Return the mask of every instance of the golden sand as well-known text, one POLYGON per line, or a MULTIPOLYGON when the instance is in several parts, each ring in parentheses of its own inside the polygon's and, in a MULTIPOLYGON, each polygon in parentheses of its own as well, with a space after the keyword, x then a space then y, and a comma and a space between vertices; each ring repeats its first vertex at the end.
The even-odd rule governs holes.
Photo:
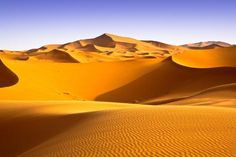
POLYGON ((193 50, 183 47, 175 46, 153 41, 144 41, 108 34, 104 34, 96 38, 80 40, 62 45, 47 45, 40 48, 22 52, 2 51, 0 53, 0 157, 30 156, 34 157, 57 156, 171 156, 198 156, 227 157, 236 156, 236 72, 236 59, 235 46, 224 47, 215 45, 193 50))
POLYGON ((213 107, 186 106, 182 107, 178 106, 148 106, 129 104, 102 103, 88 102, 70 102, 65 102, 1 102, 1 114, 0 118, 1 136, 1 151, 2 156, 14 156, 18 155, 23 156, 141 156, 193 156, 197 154, 200 156, 235 156, 235 152, 236 144, 235 140, 236 136, 236 110, 231 108, 213 107), (86 110, 90 112, 84 113, 80 112, 86 112, 86 110))

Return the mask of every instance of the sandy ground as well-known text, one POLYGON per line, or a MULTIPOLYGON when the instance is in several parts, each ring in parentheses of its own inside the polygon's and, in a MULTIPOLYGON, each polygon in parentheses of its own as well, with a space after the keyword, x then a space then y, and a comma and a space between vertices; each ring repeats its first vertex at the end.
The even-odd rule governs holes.
POLYGON ((31 102, 17 101, 15 102, 5 101, 0 103, 0 107, 1 117, 0 115, 1 156, 100 156, 192 156, 196 155, 203 156, 235 156, 236 140, 236 110, 232 108, 202 106, 153 106, 97 102, 55 101, 37 101, 31 102))

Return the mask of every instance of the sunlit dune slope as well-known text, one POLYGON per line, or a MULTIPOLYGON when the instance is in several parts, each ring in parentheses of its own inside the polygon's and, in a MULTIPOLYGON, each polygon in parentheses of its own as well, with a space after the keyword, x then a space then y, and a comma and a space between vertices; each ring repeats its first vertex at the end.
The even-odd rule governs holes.
POLYGON ((16 150, 10 148, 18 148, 18 151, 10 151, 10 155, 18 155, 26 157, 35 156, 127 156, 193 156, 197 154, 200 156, 216 156, 220 157, 229 156, 235 156, 236 143, 234 139, 236 138, 236 110, 229 108, 205 107, 199 107, 151 106, 144 106, 131 109, 123 109, 111 111, 103 111, 91 113, 64 115, 59 115, 47 114, 35 115, 25 114, 24 116, 18 115, 17 120, 7 119, 7 126, 12 129, 9 133, 5 128, 1 133, 5 137, 12 133, 15 137, 10 139, 2 138, 4 144, 1 148, 16 150), (17 127, 18 133, 14 134, 17 127))
POLYGON ((194 94, 208 89, 213 87, 236 82, 236 68, 232 67, 207 68, 203 69, 191 68, 177 64, 178 63, 173 62, 171 58, 169 58, 160 63, 157 64, 154 70, 145 75, 140 77, 126 85, 101 95, 96 98, 96 100, 108 101, 125 102, 147 102, 148 100, 157 99, 158 101, 165 100, 164 102, 161 101, 160 103, 164 103, 165 101, 183 97, 190 96, 194 94))
POLYGON ((86 123, 87 119, 91 119, 96 118, 97 113, 95 112, 102 110, 110 110, 130 108, 135 108, 139 106, 137 105, 108 103, 90 102, 66 101, 0 101, 0 135, 1 139, 0 146, 0 157, 11 157, 16 156, 53 137, 59 134, 64 132, 70 128, 74 126, 82 123, 86 123), (85 112, 91 112, 86 114, 85 112))
POLYGON ((5 66, 1 60, 0 61, 0 88, 3 87, 11 86, 17 83, 18 81, 18 77, 9 69, 5 66))
MULTIPOLYGON (((40 62, 32 60, 26 61, 25 62, 19 61, 9 60, 5 59, 4 64, 10 69, 19 77, 19 81, 16 85, 6 88, 0 88, 0 99, 5 100, 39 100, 43 99, 46 100, 51 99, 55 100, 60 99, 79 99, 77 100, 86 99, 93 99, 97 96, 101 94, 122 86, 130 82, 151 71, 160 60, 155 59, 128 61, 111 62, 79 64, 80 63, 62 63, 40 62)), ((6 73, 5 77, 11 77, 7 72, 1 71, 6 73)), ((7 78, 1 78, 6 82, 10 80, 7 78)))
POLYGON ((182 53, 177 54, 173 56, 173 60, 177 63, 184 66, 196 68, 204 68, 223 67, 236 67, 236 46, 231 46, 233 47, 222 48, 207 50, 187 50, 182 53))

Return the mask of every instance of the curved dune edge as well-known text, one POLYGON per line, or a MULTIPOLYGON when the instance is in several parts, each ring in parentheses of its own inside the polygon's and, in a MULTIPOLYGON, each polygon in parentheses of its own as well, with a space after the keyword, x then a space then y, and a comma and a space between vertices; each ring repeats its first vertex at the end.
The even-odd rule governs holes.
POLYGON ((17 85, 9 88, 4 89, 0 88, 0 99, 3 100, 93 100, 96 96, 111 90, 122 86, 151 71, 155 68, 156 63, 162 61, 157 59, 141 60, 140 59, 133 61, 121 61, 117 62, 95 63, 82 64, 72 63, 62 63, 40 62, 36 62, 30 61, 25 62, 6 60, 5 64, 17 74, 21 80, 17 85))
POLYGON ((19 155, 24 157, 39 156, 193 156, 197 154, 200 156, 234 156, 236 144, 234 140, 236 137, 236 127, 234 127, 236 122, 236 110, 228 108, 206 107, 191 107, 187 106, 183 107, 167 106, 144 107, 146 106, 134 109, 125 109, 113 111, 101 111, 90 117, 89 116, 81 122, 76 123, 71 127, 45 141, 37 146, 19 155))
POLYGON ((204 50, 185 50, 184 52, 176 54, 172 56, 172 60, 178 64, 184 66, 194 68, 207 68, 226 67, 236 67, 236 61, 235 63, 236 57, 236 46, 230 46, 232 47, 227 47, 214 49, 204 50))
MULTIPOLYGON (((177 101, 181 101, 187 99, 194 99, 198 97, 199 98, 210 98, 226 100, 227 99, 235 99, 236 97, 236 83, 231 83, 233 84, 227 84, 216 86, 209 88, 205 89, 202 91, 197 92, 187 96, 173 98, 171 99, 155 99, 142 102, 142 103, 147 104, 155 105, 162 104, 172 103, 177 101)), ((233 105, 233 107, 236 107, 236 105, 233 105)))
POLYGON ((45 60, 54 62, 65 63, 79 63, 79 61, 74 58, 68 53, 65 51, 55 49, 46 53, 34 53, 34 55, 31 55, 31 58, 35 58, 39 60, 45 60))
POLYGON ((122 87, 98 96, 95 100, 104 101, 127 102, 143 102, 154 99, 159 99, 172 100, 180 97, 180 98, 193 95, 193 94, 198 93, 207 89, 226 84, 236 83, 236 67, 226 67, 208 68, 202 69, 186 67, 174 62, 171 58, 169 58, 157 64, 155 69, 147 74, 127 84, 122 87))
POLYGON ((1 60, 0 61, 0 88, 3 87, 8 87, 16 84, 18 81, 19 80, 17 75, 11 71, 8 67, 5 66, 1 60))

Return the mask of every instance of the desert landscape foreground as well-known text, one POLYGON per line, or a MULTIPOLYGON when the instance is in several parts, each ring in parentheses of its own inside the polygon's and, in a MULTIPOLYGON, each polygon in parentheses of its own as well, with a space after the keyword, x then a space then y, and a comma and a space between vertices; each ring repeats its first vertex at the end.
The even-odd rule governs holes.
POLYGON ((109 34, 104 34, 93 39, 85 39, 61 45, 47 45, 40 48, 23 51, 0 50, 0 57, 0 153, 0 157, 29 156, 35 157, 56 156, 184 156, 193 156, 232 157, 236 156, 236 46, 221 42, 206 42, 176 46, 154 41, 145 41, 109 34))

